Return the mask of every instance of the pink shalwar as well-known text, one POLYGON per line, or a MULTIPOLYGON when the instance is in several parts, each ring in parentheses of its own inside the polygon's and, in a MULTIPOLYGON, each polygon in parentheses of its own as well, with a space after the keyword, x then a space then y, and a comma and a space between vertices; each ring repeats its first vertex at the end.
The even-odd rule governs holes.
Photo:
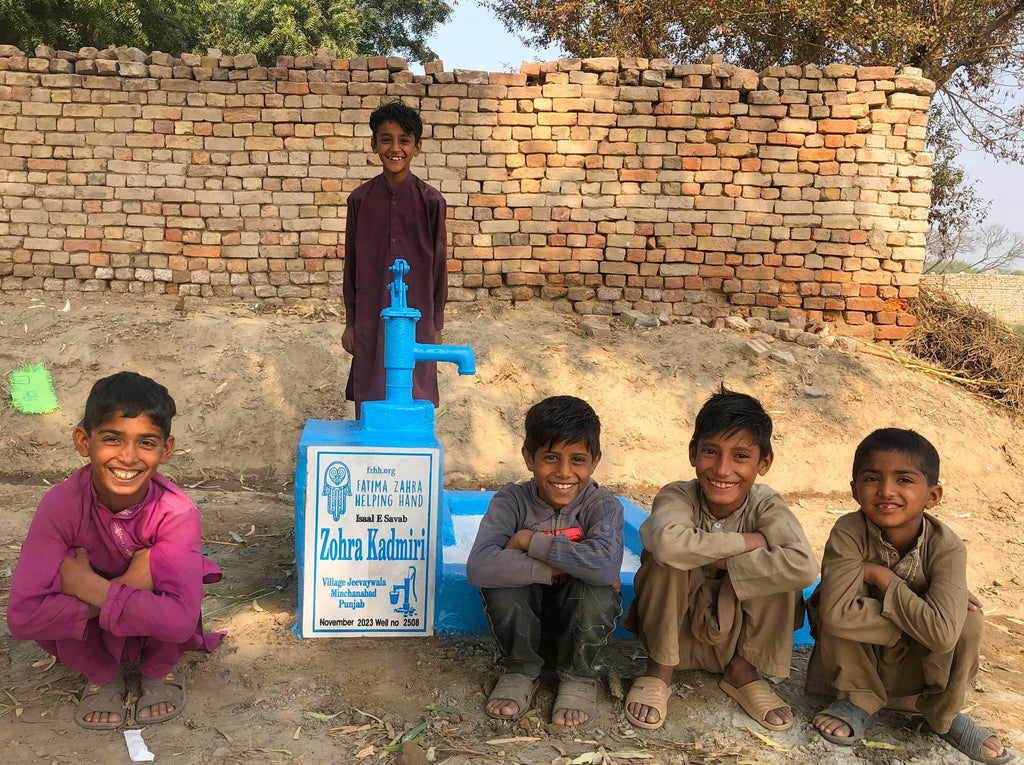
POLYGON ((34 641, 65 664, 83 673, 89 683, 101 685, 113 679, 122 663, 138 660, 144 677, 161 678, 173 668, 186 650, 213 650, 225 632, 203 634, 201 620, 202 584, 220 581, 222 572, 201 553, 201 521, 197 510, 187 495, 164 476, 155 473, 142 503, 115 513, 105 507, 98 499, 92 484, 92 467, 88 464, 46 493, 36 510, 13 577, 8 608, 8 626, 14 638, 34 641), (89 618, 90 605, 61 592, 60 563, 78 547, 86 548, 93 571, 110 580, 126 572, 134 552, 149 547, 153 593, 113 582, 97 617, 89 618))

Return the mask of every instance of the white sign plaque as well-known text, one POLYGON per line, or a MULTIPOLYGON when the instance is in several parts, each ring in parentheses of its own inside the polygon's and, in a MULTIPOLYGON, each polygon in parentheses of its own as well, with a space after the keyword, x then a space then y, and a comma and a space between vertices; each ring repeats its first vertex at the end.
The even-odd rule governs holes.
POLYGON ((436 553, 436 527, 440 496, 440 449, 414 448, 313 446, 308 448, 304 528, 303 603, 302 637, 432 635, 434 604, 433 600, 436 553))

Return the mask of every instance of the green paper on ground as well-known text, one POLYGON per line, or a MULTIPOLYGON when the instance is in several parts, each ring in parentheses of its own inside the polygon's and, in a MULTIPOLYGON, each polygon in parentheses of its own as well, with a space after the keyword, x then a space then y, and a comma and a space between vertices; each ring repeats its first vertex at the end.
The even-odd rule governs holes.
POLYGON ((34 364, 9 371, 9 379, 11 391, 13 408, 22 413, 29 414, 44 414, 54 412, 59 406, 53 387, 51 376, 42 364, 34 364))

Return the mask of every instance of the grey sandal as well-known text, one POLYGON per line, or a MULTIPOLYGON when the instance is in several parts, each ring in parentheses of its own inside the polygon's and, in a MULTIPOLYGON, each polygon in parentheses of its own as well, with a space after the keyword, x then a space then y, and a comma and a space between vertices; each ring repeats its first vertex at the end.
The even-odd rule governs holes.
POLYGON ((842 746, 854 746, 862 740, 866 731, 876 723, 876 715, 867 712, 846 699, 835 699, 829 706, 819 712, 818 715, 827 715, 843 722, 851 728, 851 735, 847 737, 839 736, 825 732, 815 726, 821 736, 831 743, 842 746))
POLYGON ((957 714, 951 724, 949 731, 944 734, 938 734, 944 741, 974 761, 984 763, 988 765, 1001 765, 1009 761, 1012 755, 1011 751, 1004 746, 1004 750, 1002 754, 995 757, 986 757, 981 754, 981 746, 990 737, 995 734, 977 723, 965 714, 957 714))
POLYGON ((529 710, 536 692, 538 683, 536 679, 515 673, 504 673, 499 678, 487 701, 487 705, 496 700, 507 700, 518 704, 518 711, 512 715, 503 715, 490 712, 485 704, 485 712, 493 719, 515 721, 519 719, 529 710))
POLYGON ((115 730, 124 725, 127 717, 125 699, 125 684, 122 674, 119 670, 117 674, 111 681, 103 685, 87 684, 81 692, 79 705, 75 715, 75 720, 81 727, 92 730, 115 730), (94 722, 88 721, 84 718, 93 713, 119 714, 120 718, 117 722, 94 722))
POLYGON ((588 715, 588 719, 580 724, 563 726, 567 729, 581 730, 594 723, 596 714, 596 683, 574 680, 564 680, 560 682, 558 692, 552 708, 553 715, 556 710, 574 710, 582 712, 588 715))

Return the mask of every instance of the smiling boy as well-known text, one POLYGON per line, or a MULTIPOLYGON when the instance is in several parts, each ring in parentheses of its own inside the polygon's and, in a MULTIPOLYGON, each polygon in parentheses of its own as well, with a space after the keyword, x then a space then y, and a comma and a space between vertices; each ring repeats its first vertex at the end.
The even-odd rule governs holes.
POLYGON ((560 682, 551 722, 568 727, 579 727, 592 723, 596 710, 596 655, 609 637, 621 612, 620 570, 623 553, 623 512, 621 502, 590 477, 600 460, 600 421, 588 403, 571 396, 557 396, 540 401, 527 412, 522 456, 534 478, 524 482, 507 484, 494 495, 483 518, 466 565, 468 582, 481 589, 486 615, 499 648, 502 673, 486 704, 486 713, 494 719, 517 720, 529 710, 545 659, 555 667, 560 682))
MULTIPOLYGON (((423 123, 415 110, 399 101, 382 105, 370 115, 371 147, 381 163, 382 173, 354 190, 347 200, 343 294, 346 312, 342 346, 353 358, 345 396, 355 402, 355 414, 358 419, 363 401, 384 399, 386 386, 381 311, 388 306, 388 268, 400 257, 410 264, 407 299, 409 307, 419 310, 424 318, 416 324, 416 342, 428 344, 439 343, 447 297, 447 267, 446 204, 442 194, 411 173, 411 165, 422 149, 423 123)), ((439 402, 435 362, 419 362, 413 372, 413 398, 439 402)))
POLYGON ((933 731, 972 760, 997 765, 1008 761, 1011 755, 996 736, 959 711, 977 673, 984 615, 967 589, 965 544, 950 528, 926 511, 938 504, 943 494, 939 479, 939 456, 933 445, 914 431, 889 428, 874 431, 856 448, 850 489, 860 511, 840 517, 830 534, 823 557, 821 584, 811 599, 811 621, 816 640, 807 675, 807 691, 835 696, 835 700, 815 717, 812 724, 827 741, 844 746, 854 746, 875 722, 875 713, 895 699, 910 699, 933 731))
POLYGON ((768 472, 773 460, 771 419, 756 398, 723 389, 705 403, 697 415, 688 453, 697 478, 668 484, 655 498, 650 516, 639 528, 644 549, 634 583, 636 597, 623 621, 649 651, 647 671, 635 681, 626 699, 626 718, 639 727, 653 730, 664 725, 674 669, 700 669, 724 675, 719 686, 761 725, 772 730, 787 730, 793 723, 792 709, 775 694, 760 675, 789 676, 793 628, 802 622, 802 589, 814 583, 818 567, 801 525, 777 492, 754 481, 768 472))
POLYGON ((224 633, 203 633, 200 616, 203 584, 221 580, 221 571, 201 554, 201 523, 195 506, 180 489, 156 471, 174 452, 174 438, 169 432, 176 405, 165 387, 136 373, 122 372, 99 380, 89 393, 82 422, 73 432, 74 447, 90 462, 45 494, 34 516, 12 580, 7 622, 14 638, 37 641, 38 645, 86 677, 75 721, 87 729, 114 729, 127 720, 123 664, 138 661, 143 680, 134 715, 138 724, 160 723, 181 713, 185 700, 184 684, 174 667, 187 649, 212 651, 224 633))

